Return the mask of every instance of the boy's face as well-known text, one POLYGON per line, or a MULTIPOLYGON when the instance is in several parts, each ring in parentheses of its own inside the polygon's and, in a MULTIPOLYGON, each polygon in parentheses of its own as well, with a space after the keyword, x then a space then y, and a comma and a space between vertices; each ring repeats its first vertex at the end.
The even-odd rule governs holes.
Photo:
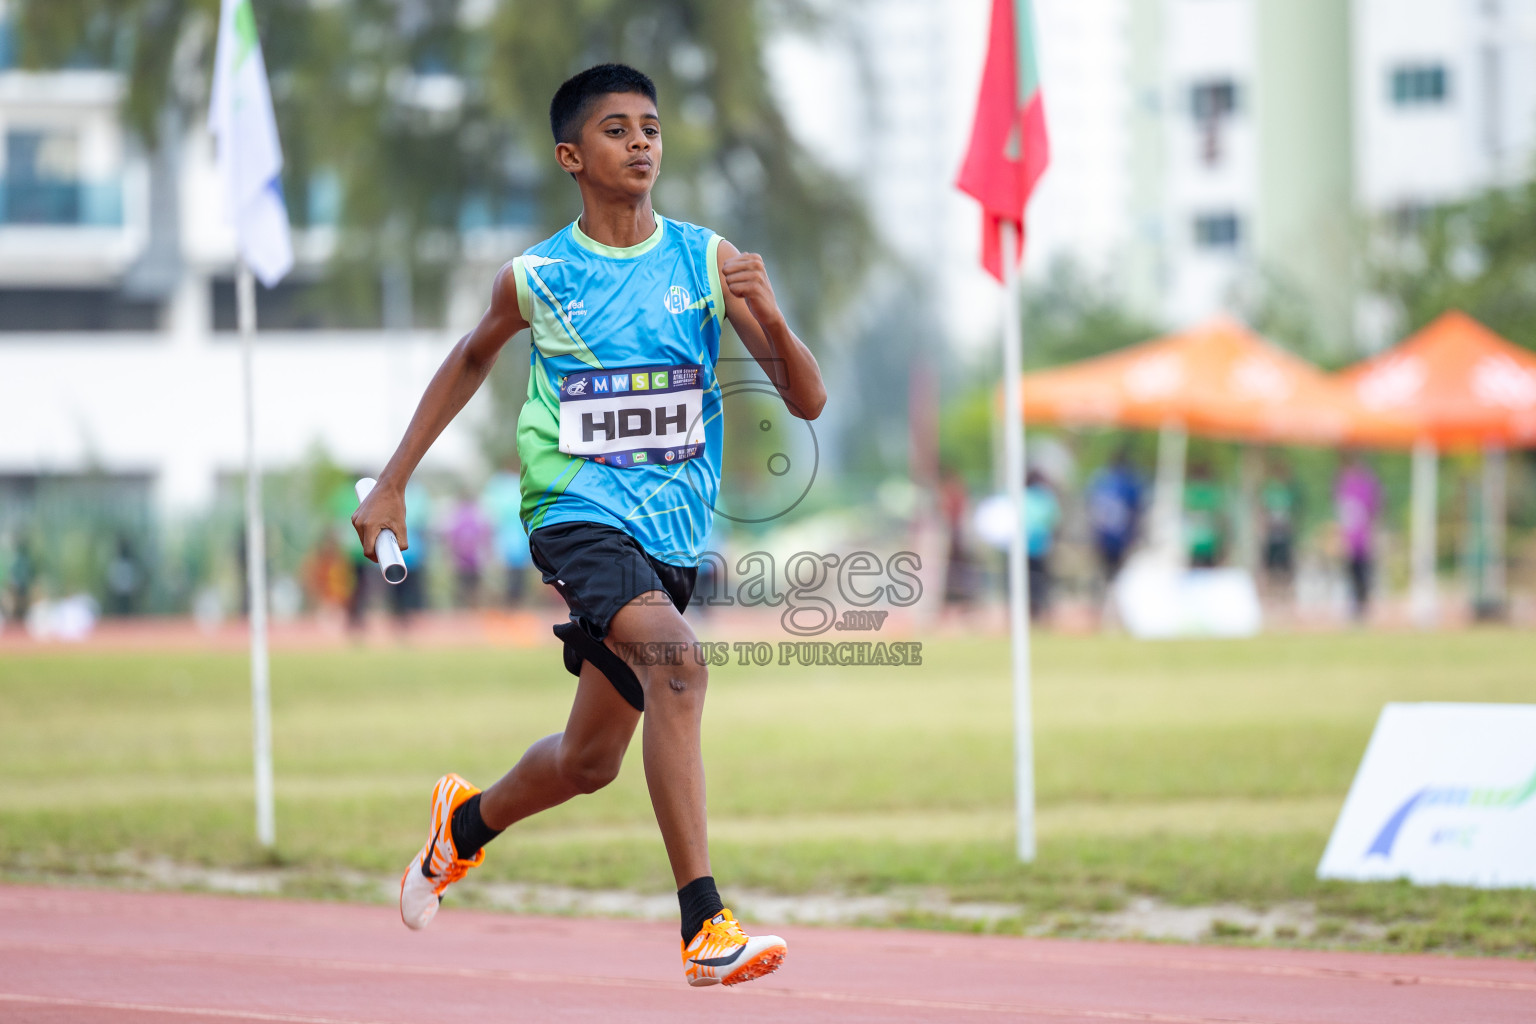
POLYGON ((636 93, 612 93, 599 98, 582 126, 578 144, 560 143, 556 149, 557 159, 563 168, 589 186, 638 198, 650 191, 657 177, 662 153, 661 127, 654 103, 643 95, 636 93))

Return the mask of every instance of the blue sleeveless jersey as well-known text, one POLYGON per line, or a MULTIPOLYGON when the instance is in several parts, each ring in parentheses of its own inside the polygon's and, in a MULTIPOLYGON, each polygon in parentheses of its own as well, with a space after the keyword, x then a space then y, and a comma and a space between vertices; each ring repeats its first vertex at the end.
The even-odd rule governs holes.
MULTIPOLYGON (((635 247, 615 248, 593 241, 574 223, 512 261, 520 310, 532 332, 528 396, 518 421, 517 440, 522 467, 521 517, 527 529, 573 521, 605 523, 629 533, 653 556, 672 565, 694 566, 707 545, 721 472, 721 393, 715 370, 725 309, 717 261, 718 235, 698 226, 657 217, 655 233, 635 247), (688 448, 653 448, 587 459, 562 452, 561 407, 565 389, 593 399, 589 389, 657 387, 656 404, 665 401, 669 367, 672 382, 694 379, 685 367, 698 367, 699 409, 688 448)), ((618 430, 611 414, 585 417, 586 439, 612 437, 618 430)))

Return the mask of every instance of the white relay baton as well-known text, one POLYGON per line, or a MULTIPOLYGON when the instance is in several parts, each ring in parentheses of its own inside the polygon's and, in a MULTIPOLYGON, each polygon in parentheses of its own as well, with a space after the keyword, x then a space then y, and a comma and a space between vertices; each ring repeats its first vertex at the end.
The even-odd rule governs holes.
MULTIPOLYGON (((397 584, 403 582, 407 575, 407 569, 396 537, 392 530, 385 528, 377 536, 375 545, 376 555, 383 577, 388 583, 397 584)), ((356 482, 355 489, 359 502, 365 499, 376 484, 376 479, 364 477, 356 482)))

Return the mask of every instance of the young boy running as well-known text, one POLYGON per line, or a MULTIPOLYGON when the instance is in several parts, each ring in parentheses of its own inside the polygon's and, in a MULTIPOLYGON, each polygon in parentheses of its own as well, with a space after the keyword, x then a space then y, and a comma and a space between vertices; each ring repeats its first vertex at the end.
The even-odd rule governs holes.
POLYGON ((580 187, 581 219, 507 264, 495 278, 489 311, 454 348, 428 386, 402 441, 352 520, 370 559, 379 530, 389 527, 406 546, 404 486, 425 452, 481 384, 508 338, 531 327, 531 380, 518 425, 523 517, 534 562, 570 607, 570 621, 557 627, 567 669, 579 677, 566 729, 534 743, 506 775, 483 792, 451 773, 433 787, 428 841, 401 878, 401 916, 413 930, 429 924, 447 887, 484 860, 484 845, 519 820, 612 782, 643 712, 643 761, 650 797, 678 889, 684 974, 690 985, 736 984, 775 971, 787 952, 782 938, 745 935, 716 891, 709 862, 700 730, 707 675, 689 650, 696 637, 681 613, 690 599, 721 476, 721 391, 714 372, 723 322, 727 318, 795 416, 816 418, 826 399, 816 360, 785 323, 759 256, 740 251, 707 229, 655 215, 650 201, 663 150, 653 82, 633 68, 608 63, 580 73, 558 88, 550 112, 557 163, 580 187), (643 657, 659 643, 690 652, 679 659, 643 657))

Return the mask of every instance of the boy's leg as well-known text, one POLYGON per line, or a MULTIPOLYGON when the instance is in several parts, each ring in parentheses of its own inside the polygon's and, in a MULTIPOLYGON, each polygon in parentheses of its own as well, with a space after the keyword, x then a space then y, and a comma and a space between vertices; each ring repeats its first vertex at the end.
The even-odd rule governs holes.
MULTIPOLYGON (((710 874, 700 732, 707 673, 694 657, 695 634, 664 591, 649 591, 620 608, 610 624, 606 645, 622 658, 630 644, 649 651, 673 651, 677 656, 649 666, 641 658, 626 657, 645 691, 644 764, 652 803, 678 889, 710 874)), ((617 775, 640 715, 589 661, 582 664, 575 701, 565 731, 537 740, 504 777, 478 795, 478 814, 485 829, 494 834, 531 815, 607 785, 617 775)), ((460 858, 476 855, 478 844, 460 843, 460 858)), ((455 829, 455 842, 462 838, 461 829, 455 829)))
POLYGON ((623 657, 627 645, 656 654, 675 653, 676 657, 626 658, 640 681, 645 697, 643 756, 649 793, 678 888, 711 873, 708 852, 705 789, 700 734, 708 670, 695 659, 696 635, 665 592, 653 591, 635 598, 618 611, 609 626, 607 645, 623 657), (654 660, 656 664, 641 664, 642 660, 654 660))
POLYGON ((480 795, 479 810, 486 826, 498 832, 531 815, 607 785, 617 775, 640 716, 591 663, 583 663, 577 685, 577 691, 565 730, 536 741, 509 772, 480 795))
POLYGON ((443 892, 483 859, 482 846, 515 821, 584 793, 603 787, 615 777, 640 716, 592 665, 583 665, 566 731, 538 740, 505 777, 483 793, 456 775, 445 776, 434 786, 428 843, 407 868, 401 882, 401 917, 413 929, 423 928, 433 919, 443 892))
POLYGON ((625 604, 611 621, 606 642, 623 657, 629 643, 656 657, 626 657, 644 690, 643 756, 650 796, 676 882, 682 917, 682 955, 685 978, 691 986, 741 983, 774 972, 786 958, 787 946, 777 935, 747 936, 721 901, 712 879, 708 851, 705 791, 700 736, 708 670, 697 661, 694 632, 664 591, 652 591, 625 604))

